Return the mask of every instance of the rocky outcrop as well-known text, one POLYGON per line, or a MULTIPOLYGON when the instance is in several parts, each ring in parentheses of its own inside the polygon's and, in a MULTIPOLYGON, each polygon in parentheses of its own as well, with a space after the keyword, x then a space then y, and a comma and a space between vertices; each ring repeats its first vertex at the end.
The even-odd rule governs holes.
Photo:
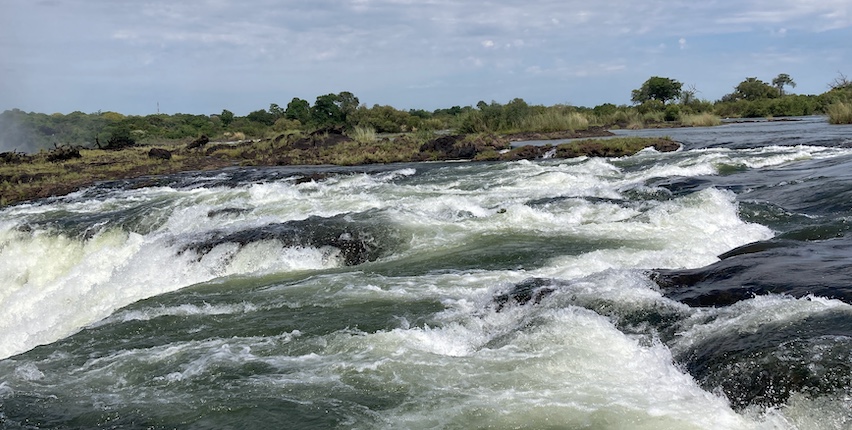
POLYGON ((55 162, 66 161, 72 159, 77 159, 83 157, 80 153, 80 148, 71 146, 56 146, 47 156, 47 160, 51 162, 55 162))
POLYGON ((209 137, 205 135, 201 135, 200 137, 194 140, 194 141, 187 145, 187 149, 195 149, 204 147, 206 144, 210 142, 209 137))
POLYGON ((449 135, 440 137, 427 142, 420 147, 420 151, 424 159, 447 160, 471 160, 482 154, 489 152, 494 152, 509 148, 509 142, 504 138, 494 135, 485 134, 481 135, 449 135))
POLYGON ((492 300, 497 312, 502 311, 505 307, 513 305, 539 304, 543 298, 551 294, 556 291, 552 280, 540 278, 530 278, 519 283, 513 286, 510 291, 495 296, 492 300))
POLYGON ((313 132, 308 135, 293 142, 290 147, 294 149, 300 149, 305 150, 323 147, 328 147, 337 145, 341 143, 353 141, 348 136, 344 135, 342 130, 337 128, 325 128, 313 132))
POLYGON ((172 156, 171 152, 167 150, 159 148, 151 148, 148 153, 148 157, 154 159, 170 160, 172 156))

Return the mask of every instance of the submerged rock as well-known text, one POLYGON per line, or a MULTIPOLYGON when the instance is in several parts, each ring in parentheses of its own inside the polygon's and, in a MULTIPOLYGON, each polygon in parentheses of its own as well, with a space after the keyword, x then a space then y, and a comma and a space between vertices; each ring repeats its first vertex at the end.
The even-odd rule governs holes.
MULTIPOLYGON (((314 216, 301 220, 270 224, 254 228, 233 232, 213 232, 205 239, 188 244, 181 249, 180 253, 192 251, 201 256, 208 253, 218 246, 230 243, 242 247, 252 243, 273 240, 279 241, 283 247, 308 247, 317 248, 330 247, 338 249, 345 265, 351 266, 374 261, 396 246, 396 232, 378 222, 372 222, 368 220, 354 219, 350 214, 326 218, 314 216)), ((212 213, 207 216, 217 216, 221 213, 212 213)))
POLYGON ((505 293, 496 296, 491 300, 495 306, 495 310, 498 312, 502 311, 506 306, 513 305, 525 305, 531 302, 534 304, 539 304, 543 298, 553 293, 556 289, 551 285, 553 281, 548 279, 540 278, 530 278, 519 283, 513 286, 511 290, 505 293))
POLYGON ((726 306, 758 295, 773 294, 785 294, 798 298, 811 294, 822 297, 837 299, 852 304, 852 273, 849 269, 849 262, 852 257, 852 239, 846 238, 806 242, 778 239, 754 243, 735 249, 720 256, 721 261, 703 268, 680 270, 655 270, 650 276, 661 288, 665 296, 692 306, 726 306))
POLYGON ((849 355, 852 350, 852 319, 846 311, 838 310, 825 312, 802 319, 785 319, 763 324, 758 329, 744 330, 739 328, 723 330, 676 356, 676 360, 708 391, 722 390, 735 409, 742 409, 751 406, 771 407, 784 404, 793 393, 799 393, 813 398, 828 395, 852 395, 852 362, 849 355))

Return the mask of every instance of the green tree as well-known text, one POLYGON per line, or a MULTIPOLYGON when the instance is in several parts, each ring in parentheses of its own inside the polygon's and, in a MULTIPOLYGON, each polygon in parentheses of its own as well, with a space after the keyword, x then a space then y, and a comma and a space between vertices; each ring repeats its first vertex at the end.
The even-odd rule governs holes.
POLYGON ((222 125, 227 128, 233 121, 235 117, 234 113, 226 109, 223 109, 222 113, 220 114, 220 118, 222 122, 222 125))
POLYGON ((271 103, 269 109, 269 113, 274 116, 276 120, 285 116, 285 110, 281 108, 278 104, 274 103, 271 103))
POLYGON ((761 99, 777 97, 778 93, 776 89, 770 85, 754 77, 747 78, 735 87, 735 92, 724 97, 722 101, 738 100, 742 99, 752 101, 761 99))
POLYGON ((311 115, 311 108, 309 102, 295 96, 288 104, 285 113, 285 118, 292 120, 297 120, 304 125, 310 121, 311 115))
POLYGON ((322 96, 318 96, 313 107, 310 108, 312 122, 319 127, 353 126, 348 119, 356 112, 359 105, 359 100, 353 93, 346 91, 336 94, 327 94, 322 96))
POLYGON ((358 98, 352 93, 347 91, 344 91, 337 94, 337 103, 344 117, 344 121, 348 123, 348 119, 355 111, 359 106, 360 103, 358 98))
POLYGON ((784 87, 789 86, 795 88, 796 84, 788 74, 782 73, 772 80, 772 84, 778 91, 778 96, 784 96, 784 87))
POLYGON ((273 114, 270 113, 263 109, 255 111, 248 114, 246 118, 250 121, 262 124, 269 126, 273 125, 276 119, 273 114))
POLYGON ((314 125, 321 128, 326 127, 342 126, 345 122, 345 115, 339 105, 339 97, 335 94, 325 94, 327 95, 318 96, 310 110, 311 120, 314 125))
POLYGON ((668 78, 653 76, 643 83, 641 87, 632 91, 632 101, 637 104, 641 104, 650 100, 657 100, 665 104, 667 101, 677 99, 681 93, 682 84, 678 81, 668 78))

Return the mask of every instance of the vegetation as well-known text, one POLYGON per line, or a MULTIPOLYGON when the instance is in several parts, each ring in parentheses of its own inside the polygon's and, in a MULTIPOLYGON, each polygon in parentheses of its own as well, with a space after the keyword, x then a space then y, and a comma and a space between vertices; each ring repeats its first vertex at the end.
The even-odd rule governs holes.
MULTIPOLYGON (((238 165, 333 164, 347 165, 452 159, 501 160, 543 157, 547 146, 509 150, 508 141, 608 135, 607 129, 720 125, 723 118, 800 116, 825 113, 832 124, 852 124, 852 83, 841 73, 821 95, 797 95, 784 91, 797 85, 789 75, 782 73, 767 83, 755 77, 747 77, 717 102, 699 99, 694 85, 684 89, 680 81, 654 75, 631 93, 634 106, 607 103, 591 108, 563 105, 547 106, 531 105, 519 97, 505 103, 480 101, 474 106, 457 106, 429 111, 418 109, 403 111, 390 106, 366 106, 351 92, 317 96, 313 104, 295 97, 284 107, 274 103, 241 117, 224 108, 219 114, 203 115, 190 114, 127 116, 114 112, 56 114, 28 113, 15 109, 0 113, 0 146, 8 152, 0 152, 0 205, 65 192, 94 181, 238 165)), ((636 148, 618 139, 601 142, 577 142, 548 149, 560 156, 592 155, 609 156, 631 153, 657 142, 639 141, 636 148)))
MULTIPOLYGON (((508 139, 492 134, 449 135, 423 140, 413 133, 390 137, 356 140, 332 130, 322 130, 309 134, 282 134, 270 139, 232 144, 212 143, 193 148, 189 145, 177 144, 158 146, 136 146, 120 150, 90 149, 72 149, 73 157, 55 157, 70 147, 62 147, 32 155, 13 152, 3 153, 0 159, 0 206, 31 199, 64 194, 98 181, 131 178, 190 170, 204 170, 243 165, 316 165, 323 164, 346 165, 461 159, 476 160, 512 160, 526 158, 541 158, 543 153, 521 149, 510 150, 508 139)), ((630 154, 649 146, 656 146, 659 139, 633 138, 629 147, 620 139, 594 142, 588 141, 579 147, 569 143, 557 156, 620 156, 630 154)))
POLYGON ((852 104, 841 102, 828 105, 827 112, 830 124, 852 124, 852 104))
POLYGON ((697 114, 689 114, 681 116, 680 121, 683 126, 696 127, 703 127, 721 125, 721 118, 714 114, 707 112, 697 114))
POLYGON ((633 90, 631 100, 635 103, 643 103, 652 100, 658 101, 664 104, 669 100, 677 99, 681 96, 682 84, 674 79, 653 76, 643 83, 639 89, 633 90))
POLYGON ((789 75, 785 73, 782 73, 772 80, 772 85, 777 88, 779 97, 784 96, 784 87, 789 86, 795 88, 796 84, 789 75))

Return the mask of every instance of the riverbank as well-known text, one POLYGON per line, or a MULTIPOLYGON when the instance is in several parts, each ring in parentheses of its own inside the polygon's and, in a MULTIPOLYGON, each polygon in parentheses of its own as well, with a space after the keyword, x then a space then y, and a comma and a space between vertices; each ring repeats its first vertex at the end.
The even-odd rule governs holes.
POLYGON ((88 149, 63 147, 33 155, 4 152, 0 158, 0 206, 67 194, 99 182, 168 174, 186 171, 204 171, 236 166, 326 165, 346 166, 403 162, 459 160, 484 161, 508 161, 549 157, 566 158, 583 156, 618 157, 630 155, 650 146, 661 152, 676 150, 680 145, 669 139, 635 137, 597 140, 593 137, 611 136, 612 132, 602 129, 502 136, 493 134, 449 135, 421 141, 411 134, 357 141, 336 130, 322 130, 306 135, 280 135, 275 138, 237 143, 213 142, 199 139, 188 144, 178 142, 167 144, 129 147, 119 150, 88 149), (539 139, 584 139, 556 145, 509 147, 512 141, 539 139))

